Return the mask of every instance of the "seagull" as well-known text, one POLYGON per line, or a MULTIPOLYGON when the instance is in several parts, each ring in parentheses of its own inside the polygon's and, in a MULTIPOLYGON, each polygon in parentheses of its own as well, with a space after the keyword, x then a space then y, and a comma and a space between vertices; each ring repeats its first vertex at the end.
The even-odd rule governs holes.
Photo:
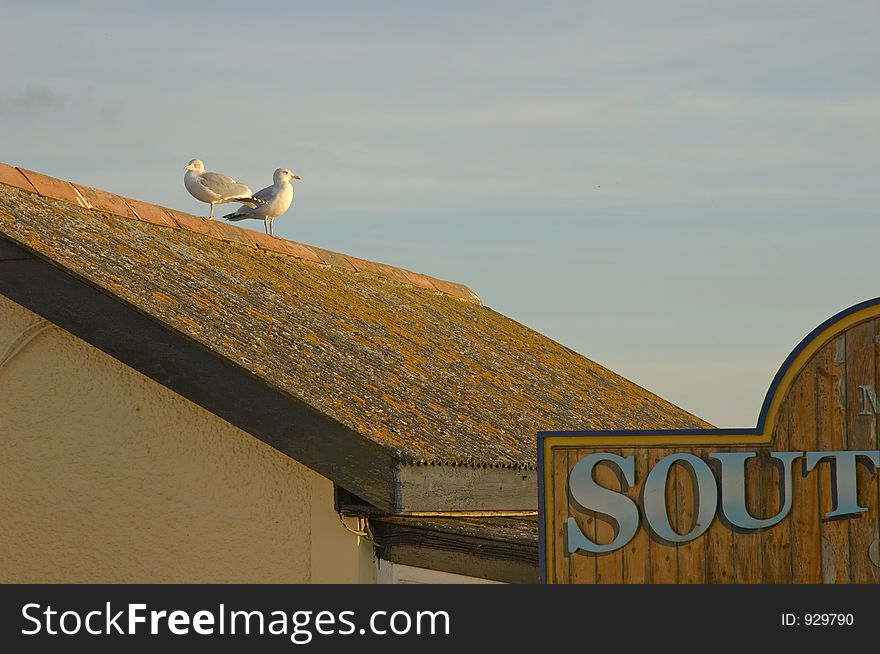
POLYGON ((211 172, 206 172, 202 161, 198 159, 192 159, 184 168, 186 172, 184 178, 185 187, 192 196, 199 200, 210 204, 210 214, 209 219, 214 219, 214 205, 231 202, 243 202, 255 206, 261 203, 253 194, 248 186, 222 174, 211 172))
POLYGON ((253 198, 261 203, 255 206, 243 206, 233 213, 223 216, 228 221, 239 221, 245 219, 263 219, 267 235, 273 235, 272 224, 273 220, 287 211, 292 203, 294 195, 294 190, 290 180, 295 179, 299 181, 300 177, 288 169, 284 168, 279 168, 274 171, 273 178, 274 182, 272 186, 267 187, 254 194, 253 198))

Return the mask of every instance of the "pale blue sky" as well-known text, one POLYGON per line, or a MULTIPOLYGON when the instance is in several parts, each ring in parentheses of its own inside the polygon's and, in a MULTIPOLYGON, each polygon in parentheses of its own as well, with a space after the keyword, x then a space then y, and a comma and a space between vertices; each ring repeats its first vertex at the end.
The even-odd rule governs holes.
POLYGON ((874 2, 373 2, 209 2, 4 2, 0 24, 0 160, 188 211, 207 213, 182 187, 182 166, 193 156, 258 188, 270 184, 273 168, 286 165, 302 176, 293 209, 275 222, 278 235, 468 283, 490 305, 721 426, 752 426, 773 373, 802 336, 836 311, 880 293, 877 259, 880 199, 880 3, 874 2))

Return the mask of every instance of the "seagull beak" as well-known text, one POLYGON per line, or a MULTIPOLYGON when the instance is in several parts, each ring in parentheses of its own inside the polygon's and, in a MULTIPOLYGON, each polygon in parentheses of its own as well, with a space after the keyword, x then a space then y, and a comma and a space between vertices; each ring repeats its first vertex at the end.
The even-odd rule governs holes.
POLYGON ((301 178, 297 175, 293 175, 292 177, 293 179, 300 180, 301 178))

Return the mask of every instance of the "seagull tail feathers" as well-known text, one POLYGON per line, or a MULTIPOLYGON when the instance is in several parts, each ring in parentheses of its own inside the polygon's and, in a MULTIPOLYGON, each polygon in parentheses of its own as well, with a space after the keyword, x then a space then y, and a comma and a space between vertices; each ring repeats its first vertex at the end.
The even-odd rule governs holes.
POLYGON ((267 204, 267 201, 257 198, 253 196, 241 196, 239 197, 228 198, 227 202, 237 202, 248 205, 253 208, 257 207, 259 205, 263 205, 267 204))

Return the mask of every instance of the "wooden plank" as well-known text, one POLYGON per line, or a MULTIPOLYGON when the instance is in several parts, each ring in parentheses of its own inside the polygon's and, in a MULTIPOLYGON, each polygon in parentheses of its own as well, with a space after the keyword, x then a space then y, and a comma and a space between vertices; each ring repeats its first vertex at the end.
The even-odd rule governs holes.
MULTIPOLYGON (((690 470, 686 464, 678 463, 673 468, 673 472, 677 504, 675 526, 677 533, 682 534, 688 533, 693 527, 696 519, 697 497, 695 486, 690 470)), ((699 584, 705 582, 706 551, 706 540, 704 535, 691 541, 678 544, 676 550, 678 570, 678 583, 685 584, 699 584)), ((693 450, 692 454, 702 458, 706 456, 702 450, 693 450)))
MULTIPOLYGON (((789 520, 792 536, 791 550, 792 564, 792 583, 821 583, 821 545, 819 529, 817 474, 797 474, 793 475, 793 505, 789 520)), ((789 441, 790 449, 796 451, 815 451, 817 447, 817 360, 815 356, 799 374, 792 388, 792 402, 790 406, 790 430, 789 441)))
POLYGON ((552 511, 554 528, 553 545, 553 583, 569 583, 569 558, 566 547, 566 526, 568 514, 568 486, 567 481, 569 469, 568 460, 570 451, 566 448, 558 447, 552 449, 552 462, 553 504, 552 511))
MULTIPOLYGON (((734 534, 732 528, 723 517, 719 498, 719 507, 712 524, 706 534, 706 583, 713 584, 729 584, 735 581, 734 568, 734 548, 733 544, 734 534)), ((713 451, 731 452, 731 448, 719 448, 713 451)), ((718 463, 714 462, 716 472, 718 469, 718 463)))
MULTIPOLYGON (((650 555, 651 575, 652 584, 678 583, 678 573, 677 550, 676 545, 660 540, 656 534, 651 533, 650 555)), ((667 484, 666 493, 667 504, 671 516, 677 512, 677 499, 673 484, 667 484)), ((672 451, 661 448, 653 448, 648 451, 650 468, 672 451)), ((644 528, 649 528, 646 523, 644 528)))
MULTIPOLYGON (((791 515, 762 533, 763 560, 762 573, 764 583, 783 584, 791 582, 791 515)), ((765 449, 761 452, 764 490, 763 506, 764 514, 756 517, 765 518, 777 514, 781 507, 782 496, 780 490, 782 479, 780 466, 770 464, 769 449, 765 449)), ((790 440, 789 436, 790 428, 791 404, 787 398, 781 409, 773 435, 772 450, 785 451, 789 449, 790 440)), ((794 464, 794 470, 800 470, 798 462, 794 464)))
MULTIPOLYGON (((596 584, 596 555, 582 552, 571 554, 569 565, 569 578, 571 584, 596 584)), ((596 535, 595 512, 589 512, 571 509, 571 512, 585 536, 595 542, 596 535)), ((580 459, 590 454, 591 450, 578 449, 570 451, 568 461, 568 468, 569 472, 580 459)))
MULTIPOLYGON (((760 530, 754 531, 734 530, 734 555, 735 583, 761 583, 763 563, 762 534, 760 530)), ((763 486, 762 488, 763 467, 758 457, 754 457, 747 461, 745 467, 746 503, 751 515, 760 515, 762 510, 763 486)))
MULTIPOLYGON (((817 380, 817 451, 837 451, 845 449, 845 423, 846 419, 845 402, 845 365, 846 339, 842 335, 824 347, 818 355, 817 380)), ((818 513, 820 532, 822 583, 850 583, 849 539, 848 522, 841 520, 827 520, 822 517, 833 509, 833 490, 830 464, 822 463, 811 474, 816 475, 818 487, 818 513)))
MULTIPOLYGON (((869 547, 877 546, 875 557, 872 562, 870 557, 866 557, 871 565, 870 569, 875 583, 880 583, 880 562, 877 558, 880 553, 880 517, 880 509, 880 468, 874 469, 872 479, 863 467, 860 473, 868 479, 867 493, 869 510, 874 517, 874 540, 869 547)), ((875 392, 880 392, 878 385, 880 381, 880 319, 872 320, 874 327, 874 336, 873 340, 874 350, 874 368, 875 392)), ((880 422, 876 413, 872 419, 874 423, 874 428, 871 433, 872 437, 871 449, 880 449, 880 422)))
MULTIPOLYGON (((618 584, 623 582, 623 549, 620 548, 611 552, 596 555, 597 572, 596 581, 603 584, 611 583, 618 584)), ((621 490, 621 480, 618 476, 616 467, 612 468, 609 464, 601 463, 594 468, 595 478, 597 483, 607 488, 617 491, 621 490)), ((611 542, 615 534, 615 526, 609 519, 597 513, 595 522, 596 528, 596 543, 605 544, 611 542)), ((620 455, 621 451, 613 450, 608 450, 612 453, 620 455)))
MULTIPOLYGON (((846 331, 846 346, 847 448, 851 450, 877 450, 877 424, 876 415, 869 411, 869 415, 860 415, 862 398, 859 386, 868 385, 876 389, 876 376, 877 356, 875 340, 877 333, 877 320, 858 324, 846 331)), ((860 504, 869 509, 857 518, 849 519, 851 583, 877 583, 880 579, 880 569, 871 564, 868 553, 871 543, 878 538, 878 497, 875 474, 869 472, 865 466, 858 465, 858 495, 860 504)))
MULTIPOLYGON (((650 582, 651 567, 650 556, 650 539, 643 517, 640 526, 634 537, 624 548, 624 583, 631 584, 644 584, 650 582)), ((623 450, 623 456, 633 455, 635 459, 636 484, 628 492, 628 496, 638 501, 645 478, 649 472, 648 463, 649 459, 647 450, 643 448, 623 450)))

